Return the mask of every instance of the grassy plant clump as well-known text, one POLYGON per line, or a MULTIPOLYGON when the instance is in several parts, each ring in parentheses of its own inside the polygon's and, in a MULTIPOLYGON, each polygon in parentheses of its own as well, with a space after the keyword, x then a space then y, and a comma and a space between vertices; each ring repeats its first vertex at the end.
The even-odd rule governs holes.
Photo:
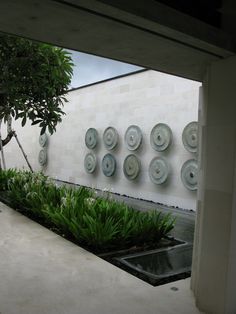
POLYGON ((59 233, 66 236, 80 244, 88 247, 95 252, 101 252, 109 250, 129 248, 133 246, 142 246, 158 242, 170 232, 174 227, 175 219, 169 214, 165 214, 155 210, 144 212, 136 210, 122 203, 113 200, 108 197, 97 197, 92 190, 82 187, 75 189, 64 186, 57 187, 49 178, 40 173, 31 173, 26 171, 8 170, 6 171, 0 170, 0 190, 4 191, 8 190, 8 195, 14 207, 20 208, 22 212, 39 219, 48 225, 58 230, 59 233))
POLYGON ((9 180, 15 176, 17 172, 15 169, 11 169, 5 170, 4 171, 0 169, 0 191, 6 191, 8 190, 8 186, 9 180))

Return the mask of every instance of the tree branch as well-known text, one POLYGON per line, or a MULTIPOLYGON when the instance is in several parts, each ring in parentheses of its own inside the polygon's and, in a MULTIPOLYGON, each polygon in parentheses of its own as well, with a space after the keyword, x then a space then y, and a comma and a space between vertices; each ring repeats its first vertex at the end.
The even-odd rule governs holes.
MULTIPOLYGON (((2 145, 3 147, 9 143, 12 138, 14 134, 14 131, 10 131, 12 132, 9 132, 4 140, 2 140, 2 145)), ((0 149, 1 151, 1 147, 0 149)))

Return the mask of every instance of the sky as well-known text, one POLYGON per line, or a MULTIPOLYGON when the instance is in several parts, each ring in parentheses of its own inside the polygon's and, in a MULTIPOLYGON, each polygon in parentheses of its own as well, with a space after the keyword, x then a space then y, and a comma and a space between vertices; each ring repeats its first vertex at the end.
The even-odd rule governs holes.
POLYGON ((81 86, 89 84, 106 79, 132 72, 143 69, 140 67, 121 62, 116 61, 109 59, 95 56, 80 52, 74 51, 69 51, 72 55, 71 54, 74 64, 75 64, 74 68, 73 77, 71 83, 71 88, 75 88, 81 86))

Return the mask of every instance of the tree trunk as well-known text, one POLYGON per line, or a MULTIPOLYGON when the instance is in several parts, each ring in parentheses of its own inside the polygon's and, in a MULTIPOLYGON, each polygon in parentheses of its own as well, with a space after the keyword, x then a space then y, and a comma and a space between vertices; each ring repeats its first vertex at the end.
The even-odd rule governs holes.
MULTIPOLYGON (((7 135, 5 139, 2 139, 2 145, 3 147, 9 143, 12 138, 14 134, 14 131, 12 129, 12 117, 9 117, 7 123, 7 135)), ((1 146, 0 149, 1 151, 1 146)))
MULTIPOLYGON (((0 120, 0 142, 1 156, 1 161, 3 165, 3 168, 5 171, 6 167, 5 159, 4 155, 2 142, 1 133, 1 128, 2 120, 0 120)), ((1 164, 0 167, 2 167, 1 164)))
MULTIPOLYGON (((7 121, 7 135, 5 139, 2 139, 2 145, 3 147, 9 143, 12 138, 14 134, 14 132, 12 130, 12 118, 10 114, 9 115, 7 121)), ((0 111, 4 109, 2 108, 8 107, 8 104, 7 95, 4 91, 0 90, 0 111)), ((3 119, 0 120, 3 121, 3 119)))

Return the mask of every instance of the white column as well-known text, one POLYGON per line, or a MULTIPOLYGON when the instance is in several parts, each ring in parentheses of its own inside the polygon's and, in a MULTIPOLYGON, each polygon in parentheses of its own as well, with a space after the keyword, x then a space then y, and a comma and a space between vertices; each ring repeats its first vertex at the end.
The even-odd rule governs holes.
POLYGON ((200 95, 199 118, 199 134, 200 138, 199 147, 199 181, 197 213, 191 285, 195 295, 197 307, 206 313, 219 314, 236 314, 236 166, 236 56, 231 58, 213 63, 209 68, 200 95))

